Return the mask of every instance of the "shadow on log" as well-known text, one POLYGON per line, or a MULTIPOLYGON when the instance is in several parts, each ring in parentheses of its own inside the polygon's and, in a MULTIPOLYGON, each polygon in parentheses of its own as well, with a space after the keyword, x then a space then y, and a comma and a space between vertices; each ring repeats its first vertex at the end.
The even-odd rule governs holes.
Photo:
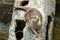
POLYGON ((16 20, 16 25, 15 32, 17 40, 21 40, 21 39, 23 36, 23 30, 25 26, 25 24, 26 22, 22 20, 16 20))

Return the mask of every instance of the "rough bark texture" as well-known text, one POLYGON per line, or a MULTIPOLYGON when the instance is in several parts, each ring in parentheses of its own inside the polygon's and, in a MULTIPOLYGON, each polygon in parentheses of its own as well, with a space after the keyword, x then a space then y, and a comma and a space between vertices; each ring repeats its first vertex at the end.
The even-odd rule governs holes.
MULTIPOLYGON (((40 32, 40 34, 38 38, 36 38, 30 29, 29 30, 27 23, 24 29, 23 30, 23 38, 20 40, 46 40, 46 29, 47 31, 46 27, 48 19, 47 18, 50 14, 51 16, 53 11, 55 15, 55 0, 29 0, 28 6, 27 4, 26 6, 28 7, 35 8, 41 12, 43 18, 42 19, 42 26, 40 32)), ((24 18, 25 12, 24 12, 20 10, 15 10, 15 9, 14 7, 13 12, 12 19, 9 31, 9 39, 7 40, 17 40, 15 34, 15 30, 16 24, 15 20, 17 19, 20 20, 24 20, 24 18)), ((52 22, 51 20, 50 25, 48 31, 48 37, 49 35, 48 40, 54 40, 52 39, 53 35, 52 37, 53 31, 52 33, 53 29, 53 25, 54 19, 52 16, 52 22)), ((20 6, 20 2, 21 4, 20 0, 15 0, 15 2, 14 6, 20 6)))
MULTIPOLYGON (((16 21, 16 19, 21 20, 23 20, 25 18, 23 17, 25 13, 23 11, 19 10, 14 11, 15 9, 14 7, 13 9, 12 19, 9 31, 9 39, 7 40, 17 40, 16 37, 15 33, 16 23, 15 19, 16 21), (22 14, 21 15, 21 13, 22 13, 22 14)), ((16 6, 20 4, 20 1, 19 3, 20 0, 15 0, 14 6, 16 6)))

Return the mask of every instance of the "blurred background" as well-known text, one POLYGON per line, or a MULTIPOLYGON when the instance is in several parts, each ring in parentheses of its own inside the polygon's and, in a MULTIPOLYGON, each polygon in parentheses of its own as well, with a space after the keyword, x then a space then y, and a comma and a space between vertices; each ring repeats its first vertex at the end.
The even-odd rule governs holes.
MULTIPOLYGON (((9 32, 8 34, 9 30, 9 25, 11 21, 12 18, 12 14, 14 2, 16 0, 0 0, 0 40, 7 40, 8 38, 8 36, 9 32)), ((53 37, 54 35, 54 40, 60 40, 60 27, 55 21, 54 27, 53 31, 54 29, 53 33, 54 31, 53 37)), ((55 15, 58 21, 60 22, 60 0, 56 0, 56 12, 55 10, 56 14, 57 15, 55 15)))

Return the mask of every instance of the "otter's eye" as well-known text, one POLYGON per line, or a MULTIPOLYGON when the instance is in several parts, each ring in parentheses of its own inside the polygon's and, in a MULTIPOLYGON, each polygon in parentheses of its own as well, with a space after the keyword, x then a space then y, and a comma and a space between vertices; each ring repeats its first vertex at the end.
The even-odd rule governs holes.
POLYGON ((26 6, 27 5, 29 1, 21 1, 21 6, 26 6))

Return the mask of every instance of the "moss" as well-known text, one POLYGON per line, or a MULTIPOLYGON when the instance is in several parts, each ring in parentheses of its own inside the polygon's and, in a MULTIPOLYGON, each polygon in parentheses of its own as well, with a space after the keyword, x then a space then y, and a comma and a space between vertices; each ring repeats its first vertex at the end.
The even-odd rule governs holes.
POLYGON ((7 40, 8 38, 8 34, 10 34, 6 31, 0 31, 0 40, 7 40))
MULTIPOLYGON (((60 40, 60 27, 59 29, 55 23, 54 25, 54 40, 60 40)), ((60 20, 60 17, 57 17, 58 20, 60 20)))

